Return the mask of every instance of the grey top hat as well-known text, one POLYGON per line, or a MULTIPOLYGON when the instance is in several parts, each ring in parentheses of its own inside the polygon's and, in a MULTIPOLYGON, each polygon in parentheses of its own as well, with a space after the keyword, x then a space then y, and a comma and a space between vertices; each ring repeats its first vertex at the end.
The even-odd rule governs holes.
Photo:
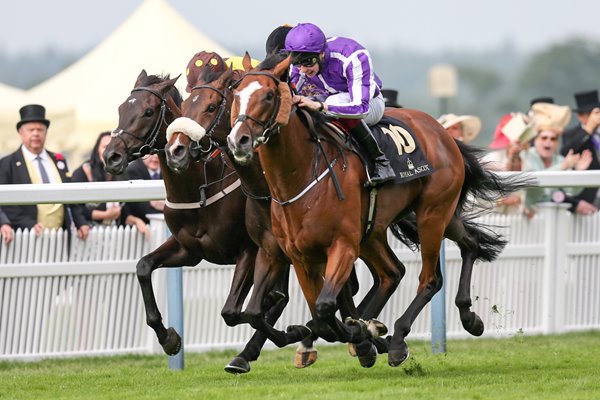
POLYGON ((598 91, 596 90, 589 91, 576 93, 574 95, 577 107, 572 110, 579 113, 588 112, 595 108, 600 107, 600 102, 598 96, 598 91))
POLYGON ((36 104, 24 105, 19 111, 22 119, 16 124, 17 130, 25 123, 30 122, 40 122, 46 125, 47 129, 51 122, 45 118, 45 109, 43 106, 36 104))

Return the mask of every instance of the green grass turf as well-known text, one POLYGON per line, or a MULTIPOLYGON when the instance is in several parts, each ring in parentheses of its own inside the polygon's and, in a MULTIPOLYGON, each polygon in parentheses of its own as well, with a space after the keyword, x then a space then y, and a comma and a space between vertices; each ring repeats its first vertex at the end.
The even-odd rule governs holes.
POLYGON ((264 351, 259 360, 253 363, 251 372, 243 375, 231 375, 223 371, 223 366, 235 355, 234 351, 185 354, 185 370, 173 372, 167 368, 167 356, 128 356, 45 360, 37 362, 0 362, 0 399, 279 399, 495 399, 600 399, 600 331, 556 336, 516 337, 504 339, 449 340, 446 354, 431 355, 430 342, 409 341, 411 356, 401 367, 388 367, 386 355, 381 355, 373 369, 359 367, 358 360, 349 356, 345 345, 326 346, 317 344, 319 359, 312 367, 300 370, 293 368, 294 347, 264 351))

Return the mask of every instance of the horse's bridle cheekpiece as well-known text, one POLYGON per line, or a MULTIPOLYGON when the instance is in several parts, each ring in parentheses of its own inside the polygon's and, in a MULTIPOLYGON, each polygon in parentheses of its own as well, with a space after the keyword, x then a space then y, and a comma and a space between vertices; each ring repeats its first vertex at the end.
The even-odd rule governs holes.
MULTIPOLYGON (((278 114, 281 102, 280 96, 276 96, 275 105, 272 113, 268 121, 264 122, 246 114, 239 114, 233 124, 234 127, 239 122, 243 123, 248 120, 251 120, 263 128, 262 134, 254 140, 253 147, 255 148, 264 143, 267 143, 272 135, 279 133, 279 126, 276 120, 277 114, 278 114)), ((246 76, 253 75, 266 76, 272 79, 278 87, 280 82, 282 81, 270 73, 263 71, 252 71, 247 73, 230 87, 233 89, 237 87, 243 80, 246 76)))
POLYGON ((142 157, 148 154, 154 154, 160 151, 154 147, 161 126, 164 122, 166 124, 165 118, 166 110, 166 97, 154 89, 147 87, 136 87, 130 92, 133 93, 139 91, 146 91, 158 97, 161 102, 159 115, 151 131, 143 137, 139 137, 120 128, 116 128, 111 132, 111 136, 122 140, 127 153, 129 154, 129 149, 126 143, 121 136, 123 134, 128 135, 143 143, 139 151, 131 154, 134 160, 135 159, 142 157))
MULTIPOLYGON (((216 116, 206 130, 205 136, 209 138, 209 146, 207 149, 203 149, 199 141, 194 141, 190 146, 190 153, 201 154, 199 153, 206 154, 212 152, 213 147, 218 147, 218 144, 212 139, 212 135, 215 129, 220 123, 221 119, 227 110, 227 104, 226 93, 210 85, 206 84, 192 87, 191 92, 197 89, 209 89, 214 91, 221 96, 221 101, 219 105, 219 109, 216 116)), ((193 157, 194 159, 198 159, 200 157, 193 157)))

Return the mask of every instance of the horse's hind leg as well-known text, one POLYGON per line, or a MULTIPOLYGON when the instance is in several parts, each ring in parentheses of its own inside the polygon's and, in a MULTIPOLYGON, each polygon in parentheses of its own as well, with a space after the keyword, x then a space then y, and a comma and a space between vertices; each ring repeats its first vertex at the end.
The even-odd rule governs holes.
POLYGON ((439 263, 439 257, 440 247, 444 229, 444 216, 438 213, 430 212, 427 218, 418 219, 419 235, 422 239, 421 253, 422 255, 422 267, 419 279, 419 285, 416 296, 404 313, 394 324, 394 332, 389 344, 388 361, 389 365, 396 367, 401 364, 408 358, 409 352, 405 339, 409 332, 414 321, 424 307, 441 288, 443 280, 439 263))
POLYGON ((136 265, 136 271, 142 294, 145 307, 147 324, 155 331, 159 342, 163 348, 164 352, 169 355, 173 355, 178 353, 181 347, 181 339, 178 333, 171 327, 166 329, 162 322, 162 317, 157 305, 153 290, 151 275, 154 270, 161 267, 169 267, 185 265, 195 265, 202 260, 200 257, 193 257, 171 237, 157 249, 141 258, 136 265))
POLYGON ((455 302, 458 309, 462 324, 466 331, 475 336, 480 336, 484 330, 484 325, 482 320, 475 312, 471 311, 472 303, 470 290, 473 266, 478 256, 479 248, 479 235, 476 229, 470 229, 465 225, 460 217, 455 216, 446 230, 446 237, 456 242, 460 249, 462 261, 460 277, 455 302))

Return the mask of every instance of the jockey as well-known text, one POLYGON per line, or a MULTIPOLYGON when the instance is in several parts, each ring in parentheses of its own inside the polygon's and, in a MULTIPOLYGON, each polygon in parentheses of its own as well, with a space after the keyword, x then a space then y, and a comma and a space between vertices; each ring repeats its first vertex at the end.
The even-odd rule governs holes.
MULTIPOLYGON (((187 83, 186 90, 189 94, 195 85, 199 76, 201 68, 206 65, 210 65, 210 69, 214 72, 223 72, 231 66, 233 70, 233 79, 236 80, 240 78, 244 72, 242 64, 243 57, 236 56, 223 59, 217 52, 200 51, 191 58, 186 68, 186 75, 187 83)), ((259 63, 256 59, 251 59, 251 63, 253 67, 257 66, 259 63)))
POLYGON ((385 105, 381 90, 381 81, 373 72, 371 58, 368 51, 354 40, 340 37, 332 37, 327 40, 322 30, 312 23, 300 23, 288 32, 285 42, 285 50, 291 53, 293 67, 290 72, 290 80, 297 94, 293 100, 299 106, 315 111, 322 111, 338 118, 340 123, 344 125, 365 150, 375 167, 370 173, 370 180, 373 185, 382 183, 395 177, 389 161, 379 147, 369 127, 378 123, 383 116, 385 105))

